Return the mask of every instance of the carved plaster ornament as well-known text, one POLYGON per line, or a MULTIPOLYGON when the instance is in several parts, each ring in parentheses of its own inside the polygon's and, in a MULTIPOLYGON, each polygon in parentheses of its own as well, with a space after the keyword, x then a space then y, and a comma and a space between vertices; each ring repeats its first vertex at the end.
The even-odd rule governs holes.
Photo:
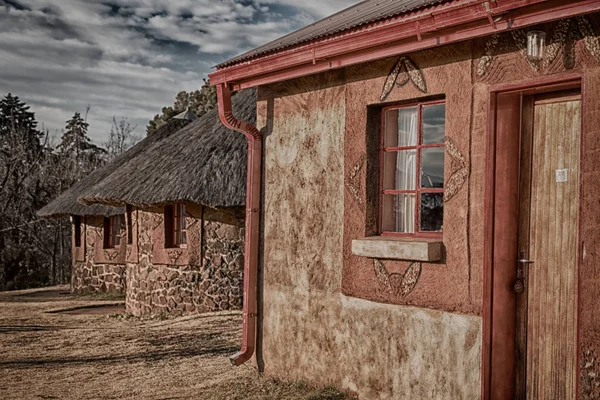
MULTIPOLYGON (((583 38, 583 42, 586 48, 600 64, 600 34, 590 22, 586 16, 579 16, 574 19, 567 19, 559 21, 554 30, 546 47, 546 53, 541 64, 542 68, 548 68, 556 59, 560 53, 561 49, 564 49, 564 64, 566 69, 572 69, 575 63, 575 44, 579 38, 583 38)), ((497 49, 504 36, 501 38, 497 35, 492 35, 486 44, 485 49, 485 53, 479 61, 477 69, 477 74, 480 78, 487 73, 488 69, 495 59, 497 49)), ((523 56, 536 73, 540 70, 540 64, 528 60, 527 55, 527 35, 524 29, 511 31, 512 38, 523 56)))
POLYGON ((104 256, 106 260, 113 261, 117 258, 118 255, 118 251, 110 250, 104 250, 104 256))
POLYGON ((580 360, 580 377, 582 398, 591 399, 595 399, 600 398, 600 369, 598 364, 599 359, 594 350, 590 346, 585 346, 582 350, 580 360))
POLYGON ((181 249, 167 249, 167 253, 170 261, 172 265, 175 265, 178 259, 182 256, 184 251, 181 249))
POLYGON ((444 193, 444 202, 448 202, 458 193, 465 183, 468 177, 468 166, 465 158, 457 147, 450 138, 446 137, 445 142, 446 151, 451 156, 453 165, 456 169, 446 183, 444 193))
POLYGON ((423 93, 427 93, 427 86, 422 72, 412 59, 407 56, 401 56, 388 75, 384 84, 380 100, 385 101, 393 89, 394 85, 401 87, 405 85, 410 80, 417 89, 423 93))
POLYGON ((346 180, 346 186, 351 195, 355 199, 358 204, 362 204, 361 190, 360 177, 360 172, 364 165, 366 160, 366 156, 364 153, 359 159, 350 172, 346 180))
POLYGON ((485 53, 480 60, 478 64, 477 73, 479 77, 483 76, 486 72, 491 63, 492 63, 494 54, 497 46, 499 42, 499 35, 494 33, 486 43, 485 48, 485 53))
POLYGON ((580 31, 583 37, 583 41, 588 51, 595 57, 598 62, 600 62, 600 41, 599 34, 595 31, 593 27, 589 21, 585 16, 578 16, 577 19, 577 23, 580 31))
POLYGON ((569 34, 569 28, 571 24, 571 20, 561 20, 558 24, 549 42, 546 46, 545 57, 544 55, 543 66, 546 68, 551 65, 558 55, 562 47, 566 44, 567 38, 569 34))
POLYGON ((158 213, 153 213, 151 214, 152 230, 156 230, 163 222, 163 215, 158 213))
POLYGON ((396 296, 405 297, 413 291, 419 280, 422 268, 422 264, 419 262, 412 263, 406 270, 404 274, 390 273, 382 262, 378 259, 374 259, 374 268, 376 277, 380 284, 385 287, 388 291, 396 296))

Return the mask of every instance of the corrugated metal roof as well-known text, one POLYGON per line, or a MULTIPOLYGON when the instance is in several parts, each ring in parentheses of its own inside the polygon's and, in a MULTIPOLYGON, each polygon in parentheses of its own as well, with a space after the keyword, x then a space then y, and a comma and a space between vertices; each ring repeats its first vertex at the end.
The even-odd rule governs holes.
POLYGON ((440 3, 447 0, 365 0, 357 4, 271 42, 233 58, 218 65, 217 68, 225 67, 245 60, 294 46, 355 28, 365 24, 392 17, 428 6, 433 4, 440 3))

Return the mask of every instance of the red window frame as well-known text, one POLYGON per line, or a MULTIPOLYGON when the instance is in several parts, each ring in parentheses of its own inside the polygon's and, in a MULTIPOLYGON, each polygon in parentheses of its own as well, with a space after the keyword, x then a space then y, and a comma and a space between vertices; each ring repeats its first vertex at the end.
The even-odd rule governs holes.
POLYGON ((74 239, 75 247, 80 248, 82 243, 81 239, 82 229, 82 217, 80 216, 74 216, 73 218, 74 230, 74 239))
POLYGON ((122 218, 124 217, 120 215, 108 217, 104 217, 104 248, 108 249, 113 248, 119 248, 121 244, 122 218))
POLYGON ((181 203, 176 203, 178 204, 165 206, 164 216, 165 218, 165 246, 169 248, 187 248, 187 234, 186 211, 185 204, 181 203))
POLYGON ((421 188, 421 153, 422 149, 435 148, 444 148, 446 143, 428 144, 423 144, 423 126, 422 110, 424 106, 443 104, 447 103, 443 100, 419 101, 389 106, 383 108, 381 114, 380 137, 380 150, 379 163, 380 167, 379 198, 379 215, 378 228, 381 236, 408 237, 439 238, 443 237, 443 231, 438 232, 420 231, 420 222, 421 194, 426 193, 444 193, 445 188, 421 188), (416 150, 416 163, 415 167, 416 179, 414 190, 384 190, 384 159, 385 153, 402 151, 403 150, 416 150), (418 111, 417 142, 415 146, 385 147, 385 134, 386 112, 391 110, 416 107, 418 111), (383 231, 383 207, 384 195, 395 195, 398 194, 415 194, 414 233, 383 231))

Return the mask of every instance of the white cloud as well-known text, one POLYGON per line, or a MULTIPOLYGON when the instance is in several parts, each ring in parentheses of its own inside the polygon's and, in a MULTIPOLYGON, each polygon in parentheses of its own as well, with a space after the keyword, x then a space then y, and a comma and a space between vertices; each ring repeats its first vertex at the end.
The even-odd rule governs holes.
POLYGON ((171 104, 176 93, 181 90, 192 90, 199 87, 213 65, 274 39, 354 3, 347 0, 320 1, 266 0, 104 0, 11 0, 23 7, 12 7, 0 0, 0 97, 11 91, 30 105, 40 123, 52 131, 60 130, 75 111, 84 112, 87 105, 91 106, 89 115, 90 135, 97 144, 105 141, 113 115, 128 117, 131 122, 138 125, 137 134, 143 134, 146 122, 164 106, 171 104))

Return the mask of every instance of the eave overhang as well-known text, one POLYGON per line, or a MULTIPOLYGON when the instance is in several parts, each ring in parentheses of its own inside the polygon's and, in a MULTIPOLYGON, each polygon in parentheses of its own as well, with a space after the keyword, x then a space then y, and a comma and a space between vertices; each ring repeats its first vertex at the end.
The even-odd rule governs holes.
POLYGON ((268 55, 222 68, 209 75, 211 85, 227 84, 234 91, 319 73, 398 55, 484 36, 575 16, 600 11, 600 0, 501 0, 493 1, 467 0, 443 4, 433 8, 411 13, 400 19, 395 18, 391 23, 375 22, 355 32, 330 38, 325 38, 301 47, 284 50, 268 55))

